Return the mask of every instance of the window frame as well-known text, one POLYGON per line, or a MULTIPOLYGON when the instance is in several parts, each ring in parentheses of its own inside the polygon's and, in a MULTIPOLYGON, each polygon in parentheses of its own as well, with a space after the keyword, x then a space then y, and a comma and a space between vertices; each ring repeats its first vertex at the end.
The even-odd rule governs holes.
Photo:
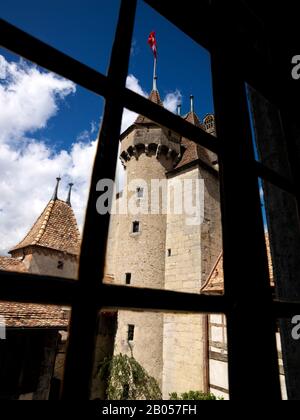
MULTIPOLYGON (((207 41, 214 29, 202 25, 195 34, 198 43, 210 47, 214 90, 216 125, 218 129, 218 139, 126 88, 126 83, 137 0, 122 0, 108 74, 104 75, 2 20, 0 30, 2 45, 9 50, 105 98, 106 103, 92 177, 81 250, 78 282, 58 277, 40 276, 24 273, 0 272, 0 300, 66 305, 72 307, 68 350, 66 360, 62 400, 85 400, 89 399, 90 381, 93 364, 94 340, 99 310, 104 307, 142 309, 157 311, 173 311, 177 313, 221 313, 227 315, 230 399, 249 398, 258 380, 264 387, 263 398, 277 400, 281 399, 275 337, 275 319, 291 317, 300 311, 300 302, 283 302, 273 298, 269 283, 268 269, 258 185, 259 177, 294 195, 298 192, 292 182, 254 160, 244 83, 246 66, 236 67, 234 58, 230 53, 231 43, 225 44, 226 40, 217 39, 217 47, 207 41), (224 296, 207 296, 157 290, 147 290, 104 284, 98 280, 104 277, 104 263, 110 216, 106 215, 101 216, 95 213, 96 191, 95 186, 99 179, 109 178, 114 180, 122 115, 124 107, 143 115, 218 155, 220 167, 221 200, 224 255, 224 272, 225 292, 224 296), (253 286, 247 294, 236 279, 240 280, 237 252, 247 266, 251 261, 253 251, 258 260, 258 264, 245 273, 245 277, 253 286), (236 201, 236 179, 237 172, 247 188, 236 201), (236 209, 235 214, 241 214, 245 231, 241 235, 241 227, 232 216, 232 208, 236 209), (236 119, 234 142, 230 118, 232 114, 240 116, 236 119), (254 346, 248 346, 249 335, 245 331, 250 331, 254 346), (240 248, 245 250, 245 256, 241 253, 240 248), (245 373, 245 358, 247 362, 247 369, 245 373)), ((250 74, 251 84, 258 90, 265 85, 263 95, 272 97, 272 87, 262 71, 261 80, 257 74, 250 74)), ((250 51, 248 60, 255 60, 254 52, 250 51)), ((155 1, 145 1, 155 8, 155 1)), ((177 24, 178 29, 184 30, 183 24, 177 24)), ((245 47, 245 57, 249 51, 249 46, 245 47)), ((265 64, 258 61, 262 69, 265 64)))

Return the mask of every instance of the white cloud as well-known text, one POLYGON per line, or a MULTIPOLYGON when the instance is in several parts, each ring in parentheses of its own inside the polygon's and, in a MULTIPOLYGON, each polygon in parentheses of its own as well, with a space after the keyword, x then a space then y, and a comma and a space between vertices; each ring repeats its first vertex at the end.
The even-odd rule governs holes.
POLYGON ((23 60, 18 63, 6 61, 4 57, 0 55, 0 77, 1 81, 0 88, 0 142, 16 141, 26 133, 31 133, 46 126, 48 120, 56 114, 58 110, 58 100, 63 99, 71 93, 75 93, 76 89, 74 83, 61 78, 51 73, 41 71, 35 66, 29 66, 23 60))
MULTIPOLYGON (((126 85, 127 88, 144 97, 148 97, 150 95, 145 91, 143 90, 140 84, 138 79, 134 76, 130 74, 127 78, 126 85)), ((134 123, 138 115, 135 113, 127 109, 125 109, 123 114, 123 118, 122 123, 121 132, 123 132, 134 123)))
MULTIPOLYGON (((80 228, 83 223, 89 187, 90 178, 96 147, 96 136, 99 127, 95 122, 91 122, 90 129, 80 133, 69 151, 65 150, 59 150, 53 145, 49 145, 35 139, 34 132, 47 126, 48 121, 58 113, 61 101, 77 91, 74 84, 50 73, 42 71, 35 66, 29 66, 23 62, 10 63, 0 54, 0 192, 0 254, 4 254, 21 240, 44 208, 53 194, 55 183, 55 178, 60 174, 63 178, 60 188, 59 197, 64 200, 67 196, 68 182, 72 181, 75 185, 72 197, 72 203, 80 228)), ((127 80, 127 87, 144 96, 148 96, 134 76, 130 75, 127 80)), ((122 130, 126 129, 136 120, 136 114, 125 109, 122 124, 122 130)), ((174 102, 179 92, 167 95, 165 102, 169 109, 175 111, 174 102)), ((122 166, 118 164, 118 176, 122 181, 123 173, 122 166)))
POLYGON ((169 111, 174 113, 177 111, 177 107, 180 102, 181 104, 182 98, 182 96, 179 90, 175 90, 177 91, 169 93, 166 96, 166 97, 163 102, 164 107, 169 110, 169 111))
POLYGON ((41 142, 31 141, 24 150, 13 151, 9 146, 0 144, 0 188, 1 192, 0 203, 0 254, 15 245, 25 234, 48 202, 54 190, 55 178, 60 174, 64 177, 59 193, 59 198, 66 199, 67 195, 67 185, 70 180, 75 184, 72 203, 79 225, 82 226, 89 185, 90 174, 97 141, 92 141, 88 143, 75 143, 69 152, 63 150, 55 154, 50 148, 41 142))

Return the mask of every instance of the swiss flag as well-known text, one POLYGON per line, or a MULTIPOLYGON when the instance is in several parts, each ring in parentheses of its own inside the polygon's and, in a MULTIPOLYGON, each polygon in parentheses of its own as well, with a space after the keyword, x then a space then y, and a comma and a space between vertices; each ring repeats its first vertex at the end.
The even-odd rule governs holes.
POLYGON ((157 44, 155 34, 155 32, 151 32, 148 38, 148 43, 150 46, 153 52, 155 58, 157 58, 157 44))

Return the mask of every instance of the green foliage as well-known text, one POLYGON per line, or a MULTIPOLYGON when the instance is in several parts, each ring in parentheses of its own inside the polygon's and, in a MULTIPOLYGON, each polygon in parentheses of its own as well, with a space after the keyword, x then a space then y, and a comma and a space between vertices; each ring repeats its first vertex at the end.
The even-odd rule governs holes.
POLYGON ((159 386, 154 378, 148 375, 144 368, 132 357, 120 354, 120 355, 105 359, 100 368, 99 373, 101 379, 107 382, 107 400, 162 400, 162 395, 159 386))
POLYGON ((170 396, 170 400, 203 400, 210 401, 223 400, 223 398, 218 398, 214 395, 210 393, 204 393, 200 391, 188 391, 190 392, 180 394, 180 396, 176 393, 172 393, 168 396, 170 396))

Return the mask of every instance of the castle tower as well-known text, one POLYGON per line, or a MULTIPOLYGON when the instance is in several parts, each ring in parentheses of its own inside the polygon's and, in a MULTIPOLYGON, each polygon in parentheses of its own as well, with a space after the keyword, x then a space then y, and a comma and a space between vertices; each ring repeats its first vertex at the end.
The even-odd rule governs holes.
MULTIPOLYGON (((180 137, 174 133, 158 125, 140 114, 132 126, 127 129, 121 136, 121 159, 125 169, 126 179, 123 193, 117 200, 117 205, 124 207, 131 203, 139 207, 138 211, 129 210, 127 214, 112 216, 106 266, 106 273, 112 278, 114 283, 137 287, 163 289, 165 278, 165 261, 167 216, 162 210, 162 196, 154 198, 151 194, 153 190, 153 181, 157 183, 164 181, 167 187, 167 180, 166 173, 174 168, 180 158, 181 150, 180 137), (151 214, 154 205, 156 210, 151 214)), ((118 311, 118 328, 115 349, 115 354, 132 354, 141 365, 162 385, 163 321, 163 314, 126 311, 118 311)), ((156 77, 155 77, 152 91, 148 99, 160 106, 163 105, 156 87, 156 77)))
MULTIPOLYGON (((221 251, 220 214, 217 160, 216 156, 188 139, 183 138, 140 115, 135 122, 121 137, 121 159, 125 169, 126 179, 123 194, 117 194, 116 205, 117 210, 123 209, 123 213, 112 214, 106 262, 106 281, 124 285, 147 288, 164 289, 198 294, 221 251), (185 181, 199 181, 203 181, 204 202, 201 214, 201 223, 190 225, 186 222, 186 213, 163 212, 164 197, 171 205, 172 211, 174 202, 173 189, 176 182, 184 186, 185 181), (159 199, 153 197, 153 182, 165 182, 165 188, 159 199), (139 206, 142 211, 124 211, 129 204, 139 206), (153 202, 157 210, 153 215, 153 202)), ((206 350, 208 337, 205 331, 206 319, 204 315, 161 314, 120 310, 118 314, 118 323, 114 353, 132 355, 158 382, 166 400, 172 392, 186 392, 190 390, 206 390, 208 366, 206 350)), ((206 126, 201 123, 194 110, 194 98, 191 96, 191 109, 184 119, 206 131, 206 126)), ((149 99, 158 105, 162 105, 155 79, 149 99)), ((190 194, 194 203, 196 189, 191 188, 190 194)))
MULTIPOLYGON (((167 221, 166 242, 165 289, 188 293, 199 294, 202 285, 209 275, 221 249, 221 233, 219 191, 219 185, 216 156, 212 153, 188 139, 182 138, 182 144, 184 151, 182 158, 176 167, 168 173, 169 184, 180 181, 183 186, 185 182, 192 182, 194 186, 188 191, 194 203, 199 201, 201 215, 199 222, 191 225, 187 221, 187 214, 168 214, 167 221), (200 182, 200 196, 196 195, 197 191, 195 185, 200 182)), ((205 315, 195 314, 182 315, 178 314, 164 314, 163 346, 163 397, 168 399, 170 393, 176 392, 181 393, 191 391, 208 391, 208 370, 207 347, 208 338, 207 329, 207 320, 205 315)), ((194 97, 191 96, 190 112, 183 118, 188 122, 206 131, 206 127, 199 119, 195 112, 194 105, 194 97)))
POLYGON ((50 275, 76 279, 78 266, 78 258, 80 247, 80 236, 75 216, 71 206, 71 193, 72 183, 70 187, 67 202, 58 199, 58 191, 60 178, 57 178, 57 182, 53 196, 42 213, 22 241, 10 251, 13 261, 21 261, 25 271, 36 274, 50 275))

